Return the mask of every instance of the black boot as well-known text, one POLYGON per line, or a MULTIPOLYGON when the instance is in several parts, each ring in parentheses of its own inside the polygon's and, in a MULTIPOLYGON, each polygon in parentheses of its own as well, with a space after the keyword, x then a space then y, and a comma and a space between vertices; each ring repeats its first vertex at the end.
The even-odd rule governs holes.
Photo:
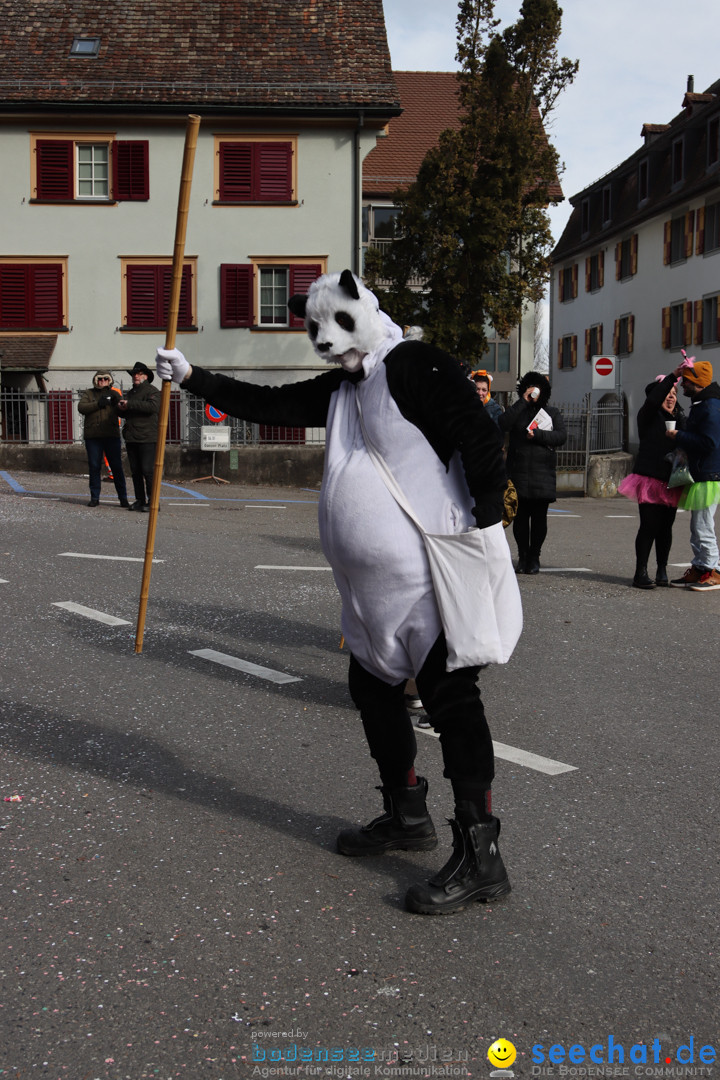
POLYGON ((647 571, 647 565, 638 563, 636 567, 635 575, 632 583, 633 587, 641 589, 653 589, 655 586, 649 577, 647 571))
POLYGON ((530 551, 526 565, 526 574, 535 574, 539 573, 540 569, 539 552, 530 551))
POLYGON ((669 587, 669 582, 666 565, 658 565, 655 580, 655 585, 661 587, 669 587))
POLYGON ((337 838, 337 848, 340 853, 349 856, 362 856, 378 854, 393 850, 425 851, 434 849, 437 845, 437 838, 434 826, 426 807, 427 781, 421 777, 417 777, 417 785, 391 789, 384 786, 378 788, 383 796, 385 813, 361 828, 344 830, 337 838))
POLYGON ((429 915, 454 913, 473 901, 496 900, 508 895, 511 888, 498 846, 500 823, 494 816, 488 823, 479 823, 476 816, 456 809, 456 818, 450 821, 453 833, 453 854, 448 862, 427 884, 414 884, 406 893, 406 908, 412 912, 429 915))
POLYGON ((516 572, 519 574, 525 574, 527 571, 527 567, 528 555, 527 551, 519 550, 518 553, 518 559, 516 567, 516 572))

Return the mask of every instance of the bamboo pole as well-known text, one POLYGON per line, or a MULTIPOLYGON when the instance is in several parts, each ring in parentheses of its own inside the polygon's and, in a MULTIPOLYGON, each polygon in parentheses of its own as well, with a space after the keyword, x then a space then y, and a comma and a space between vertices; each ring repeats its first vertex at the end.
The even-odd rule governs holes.
MULTIPOLYGON (((177 212, 170 299, 166 331, 165 348, 174 349, 177 328, 189 204, 194 160, 200 117, 190 113, 187 122, 177 212)), ((162 386, 156 448, 142 581, 135 642, 135 653, 142 653, 142 647, 157 524, 170 402, 171 382, 167 379, 162 386)))

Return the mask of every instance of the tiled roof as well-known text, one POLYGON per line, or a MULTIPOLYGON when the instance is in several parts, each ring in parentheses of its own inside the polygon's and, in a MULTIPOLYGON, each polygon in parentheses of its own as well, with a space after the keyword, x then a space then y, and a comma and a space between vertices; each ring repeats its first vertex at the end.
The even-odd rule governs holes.
POLYGON ((376 147, 365 158, 363 168, 363 192, 366 197, 390 197, 393 191, 414 181, 422 161, 426 154, 437 142, 443 130, 459 127, 457 91, 457 77, 455 72, 401 72, 395 71, 394 75, 404 113, 390 121, 388 137, 378 139, 376 147))
POLYGON ((0 0, 0 104, 90 104, 235 107, 240 109, 307 108, 384 110, 388 116, 397 112, 398 98, 392 75, 381 0, 162 0, 33 0, 0 0), (70 57, 74 38, 100 37, 98 56, 70 57))
POLYGON ((57 335, 49 335, 36 337, 22 336, 0 336, 0 371, 31 371, 44 372, 48 370, 51 357, 57 342, 57 335))
MULTIPOLYGON (((378 138, 377 146, 366 156, 363 167, 363 193, 366 198, 390 198, 395 190, 412 183, 427 152, 437 144, 440 134, 448 128, 456 129, 460 127, 457 72, 394 71, 394 75, 404 113, 390 121, 387 138, 378 138)), ((555 179, 548 190, 553 201, 563 198, 559 182, 555 179)))

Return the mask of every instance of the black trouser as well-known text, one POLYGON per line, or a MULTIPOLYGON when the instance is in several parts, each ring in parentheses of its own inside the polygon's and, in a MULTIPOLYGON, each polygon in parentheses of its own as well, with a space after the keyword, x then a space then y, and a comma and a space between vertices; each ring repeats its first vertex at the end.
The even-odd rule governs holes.
POLYGON ((646 568, 654 542, 656 554, 657 565, 664 568, 667 564, 672 542, 672 529, 676 515, 676 508, 662 504, 639 503, 640 527, 636 536, 635 548, 638 565, 646 568))
MULTIPOLYGON (((479 668, 475 667, 446 672, 447 651, 444 635, 440 634, 416 678, 418 691, 433 728, 438 733, 443 756, 444 776, 452 781, 455 792, 464 786, 490 789, 494 775, 494 757, 492 741, 477 683, 479 668)), ((417 752, 415 731, 404 702, 404 681, 394 686, 387 684, 367 671, 355 658, 351 657, 349 675, 350 694, 360 713, 372 757, 376 760, 383 785, 392 788, 406 786, 417 752)))
POLYGON ((521 556, 531 555, 538 558, 547 534, 547 514, 550 500, 529 498, 519 496, 517 513, 513 521, 513 535, 518 547, 518 551, 521 556))
POLYGON ((145 504, 150 502, 156 449, 156 443, 143 443, 127 442, 126 447, 133 483, 135 501, 145 504))

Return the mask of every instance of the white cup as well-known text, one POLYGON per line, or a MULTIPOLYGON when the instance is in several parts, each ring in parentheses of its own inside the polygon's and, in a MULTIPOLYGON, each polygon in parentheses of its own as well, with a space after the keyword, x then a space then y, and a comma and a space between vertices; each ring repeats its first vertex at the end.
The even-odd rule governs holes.
POLYGON ((666 420, 665 425, 666 431, 671 431, 676 429, 676 420, 666 420))

